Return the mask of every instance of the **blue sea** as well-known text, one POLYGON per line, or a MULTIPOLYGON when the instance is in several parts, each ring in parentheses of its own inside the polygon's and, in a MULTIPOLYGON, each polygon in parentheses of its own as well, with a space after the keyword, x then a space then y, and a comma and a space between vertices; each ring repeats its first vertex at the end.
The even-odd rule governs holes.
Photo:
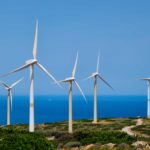
MULTIPOLYGON (((146 117, 147 107, 147 97, 145 96, 98 96, 98 118, 102 118, 129 117, 138 117, 136 116, 146 117)), ((35 123, 40 123, 53 122, 64 121, 68 120, 68 97, 66 96, 35 96, 35 123)), ((29 96, 13 96, 13 104, 11 114, 11 124, 28 124, 29 120, 29 96)), ((87 104, 81 96, 73 96, 73 120, 84 119, 92 119, 93 117, 93 96, 87 96, 87 104)), ((0 96, 0 125, 4 125, 6 124, 7 106, 7 98, 6 96, 2 96, 1 98, 0 96)))

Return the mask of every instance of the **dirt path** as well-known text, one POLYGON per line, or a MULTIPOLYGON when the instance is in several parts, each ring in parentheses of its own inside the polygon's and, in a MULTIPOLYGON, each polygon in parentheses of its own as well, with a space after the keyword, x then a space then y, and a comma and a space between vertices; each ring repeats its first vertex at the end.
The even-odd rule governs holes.
POLYGON ((138 119, 137 120, 136 126, 143 125, 143 119, 140 118, 138 119))
POLYGON ((134 128, 135 127, 143 124, 143 119, 139 118, 140 119, 137 119, 136 125, 128 126, 123 127, 122 130, 122 131, 127 133, 128 135, 135 136, 136 134, 133 130, 132 132, 132 128, 134 128))

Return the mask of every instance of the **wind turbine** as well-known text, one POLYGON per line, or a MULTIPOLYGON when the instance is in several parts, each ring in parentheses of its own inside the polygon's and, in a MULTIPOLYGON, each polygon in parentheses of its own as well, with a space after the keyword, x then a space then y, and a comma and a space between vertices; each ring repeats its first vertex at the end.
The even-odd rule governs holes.
POLYGON ((4 86, 8 93, 7 104, 7 125, 10 125, 10 110, 12 110, 12 88, 16 86, 18 84, 23 80, 23 78, 19 80, 14 83, 10 86, 5 83, 1 81, 0 80, 0 84, 4 86))
POLYGON ((72 76, 64 79, 64 80, 59 81, 59 83, 65 82, 69 83, 69 118, 68 127, 68 131, 69 133, 73 133, 73 130, 72 123, 73 125, 72 121, 73 123, 72 118, 72 84, 74 83, 77 87, 80 92, 85 100, 86 102, 86 98, 82 90, 77 82, 75 78, 76 69, 78 60, 78 51, 77 54, 74 66, 72 73, 72 76))
POLYGON ((140 79, 146 81, 148 86, 148 95, 147 108, 147 118, 150 118, 150 78, 142 78, 144 79, 140 79))
POLYGON ((44 67, 44 66, 39 63, 37 59, 37 49, 38 33, 38 19, 36 22, 36 27, 35 36, 33 50, 33 59, 28 60, 24 63, 26 64, 22 66, 13 71, 12 71, 9 73, 2 76, 6 76, 17 72, 29 67, 30 69, 30 104, 29 108, 30 106, 29 117, 29 132, 34 132, 34 67, 37 66, 43 71, 53 80, 54 80, 55 83, 59 85, 59 84, 56 80, 44 67))
POLYGON ((99 70, 99 54, 98 56, 97 63, 96 72, 92 73, 93 74, 85 79, 85 80, 88 79, 93 78, 94 80, 94 118, 93 123, 96 124, 97 122, 97 80, 98 78, 103 81, 106 85, 112 89, 113 89, 111 85, 100 75, 99 70))

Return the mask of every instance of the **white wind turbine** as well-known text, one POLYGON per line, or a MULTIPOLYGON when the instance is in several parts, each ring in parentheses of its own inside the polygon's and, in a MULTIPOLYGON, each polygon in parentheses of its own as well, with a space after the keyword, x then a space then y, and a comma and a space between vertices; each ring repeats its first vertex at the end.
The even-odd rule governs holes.
POLYGON ((13 88, 23 80, 23 78, 17 81, 11 85, 10 86, 5 83, 1 81, 0 82, 1 86, 2 84, 8 92, 7 105, 7 125, 10 125, 10 110, 12 110, 12 88, 13 88))
POLYGON ((54 80, 55 83, 59 85, 59 84, 56 80, 44 67, 44 66, 39 63, 37 59, 37 48, 38 32, 38 21, 36 21, 36 27, 35 36, 33 50, 33 59, 28 60, 24 63, 26 64, 22 66, 13 71, 12 71, 9 73, 2 76, 6 76, 17 72, 25 69, 26 68, 30 67, 30 104, 29 108, 30 106, 29 119, 29 132, 34 132, 34 66, 37 66, 43 71, 53 80, 54 80))
POLYGON ((58 82, 60 83, 65 82, 69 83, 69 118, 68 127, 68 131, 69 133, 73 133, 73 130, 72 123, 73 125, 72 120, 72 84, 74 83, 77 87, 79 91, 80 91, 82 95, 86 102, 86 98, 82 90, 77 82, 75 78, 76 69, 78 60, 78 52, 76 58, 76 59, 72 73, 72 76, 58 82))
POLYGON ((96 72, 92 73, 93 74, 85 79, 86 80, 90 78, 93 78, 94 80, 94 118, 93 123, 95 123, 96 125, 97 121, 97 78, 99 78, 101 80, 108 86, 112 89, 113 89, 111 85, 100 75, 99 70, 99 56, 98 54, 97 65, 96 72))
POLYGON ((140 79, 146 81, 148 86, 148 95, 147 108, 147 118, 150 118, 150 78, 142 78, 144 79, 140 79))

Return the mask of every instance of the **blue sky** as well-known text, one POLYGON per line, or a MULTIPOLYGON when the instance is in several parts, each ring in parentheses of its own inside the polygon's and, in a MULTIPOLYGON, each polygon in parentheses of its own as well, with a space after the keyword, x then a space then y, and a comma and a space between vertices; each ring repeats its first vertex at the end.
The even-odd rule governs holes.
MULTIPOLYGON (((147 88, 146 83, 138 80, 141 77, 150 77, 150 71, 150 1, 132 0, 121 1, 119 0, 97 0, 93 1, 89 0, 43 0, 16 0, 10 1, 6 0, 0 2, 0 74, 6 73, 24 64, 25 60, 32 58, 32 52, 35 29, 35 22, 37 17, 39 21, 38 56, 38 60, 59 80, 71 75, 72 70, 77 50, 79 51, 79 64, 78 62, 76 77, 80 84, 85 94, 93 94, 93 84, 92 80, 82 81, 82 79, 88 76, 95 71, 98 51, 99 49, 101 50, 100 67, 100 71, 103 76, 116 90, 115 92, 112 91, 100 81, 98 83, 98 94, 107 95, 125 95, 146 94, 147 88)), ((35 71, 35 93, 40 95, 45 94, 66 94, 68 86, 64 85, 62 90, 55 85, 51 84, 53 82, 47 76, 37 68, 35 71)), ((11 83, 23 76, 24 76, 26 80, 13 90, 15 94, 29 94, 29 69, 8 77, 0 79, 9 83, 11 83)), ((74 86, 74 94, 80 94, 74 86)), ((2 94, 6 93, 1 87, 0 91, 2 94)))

